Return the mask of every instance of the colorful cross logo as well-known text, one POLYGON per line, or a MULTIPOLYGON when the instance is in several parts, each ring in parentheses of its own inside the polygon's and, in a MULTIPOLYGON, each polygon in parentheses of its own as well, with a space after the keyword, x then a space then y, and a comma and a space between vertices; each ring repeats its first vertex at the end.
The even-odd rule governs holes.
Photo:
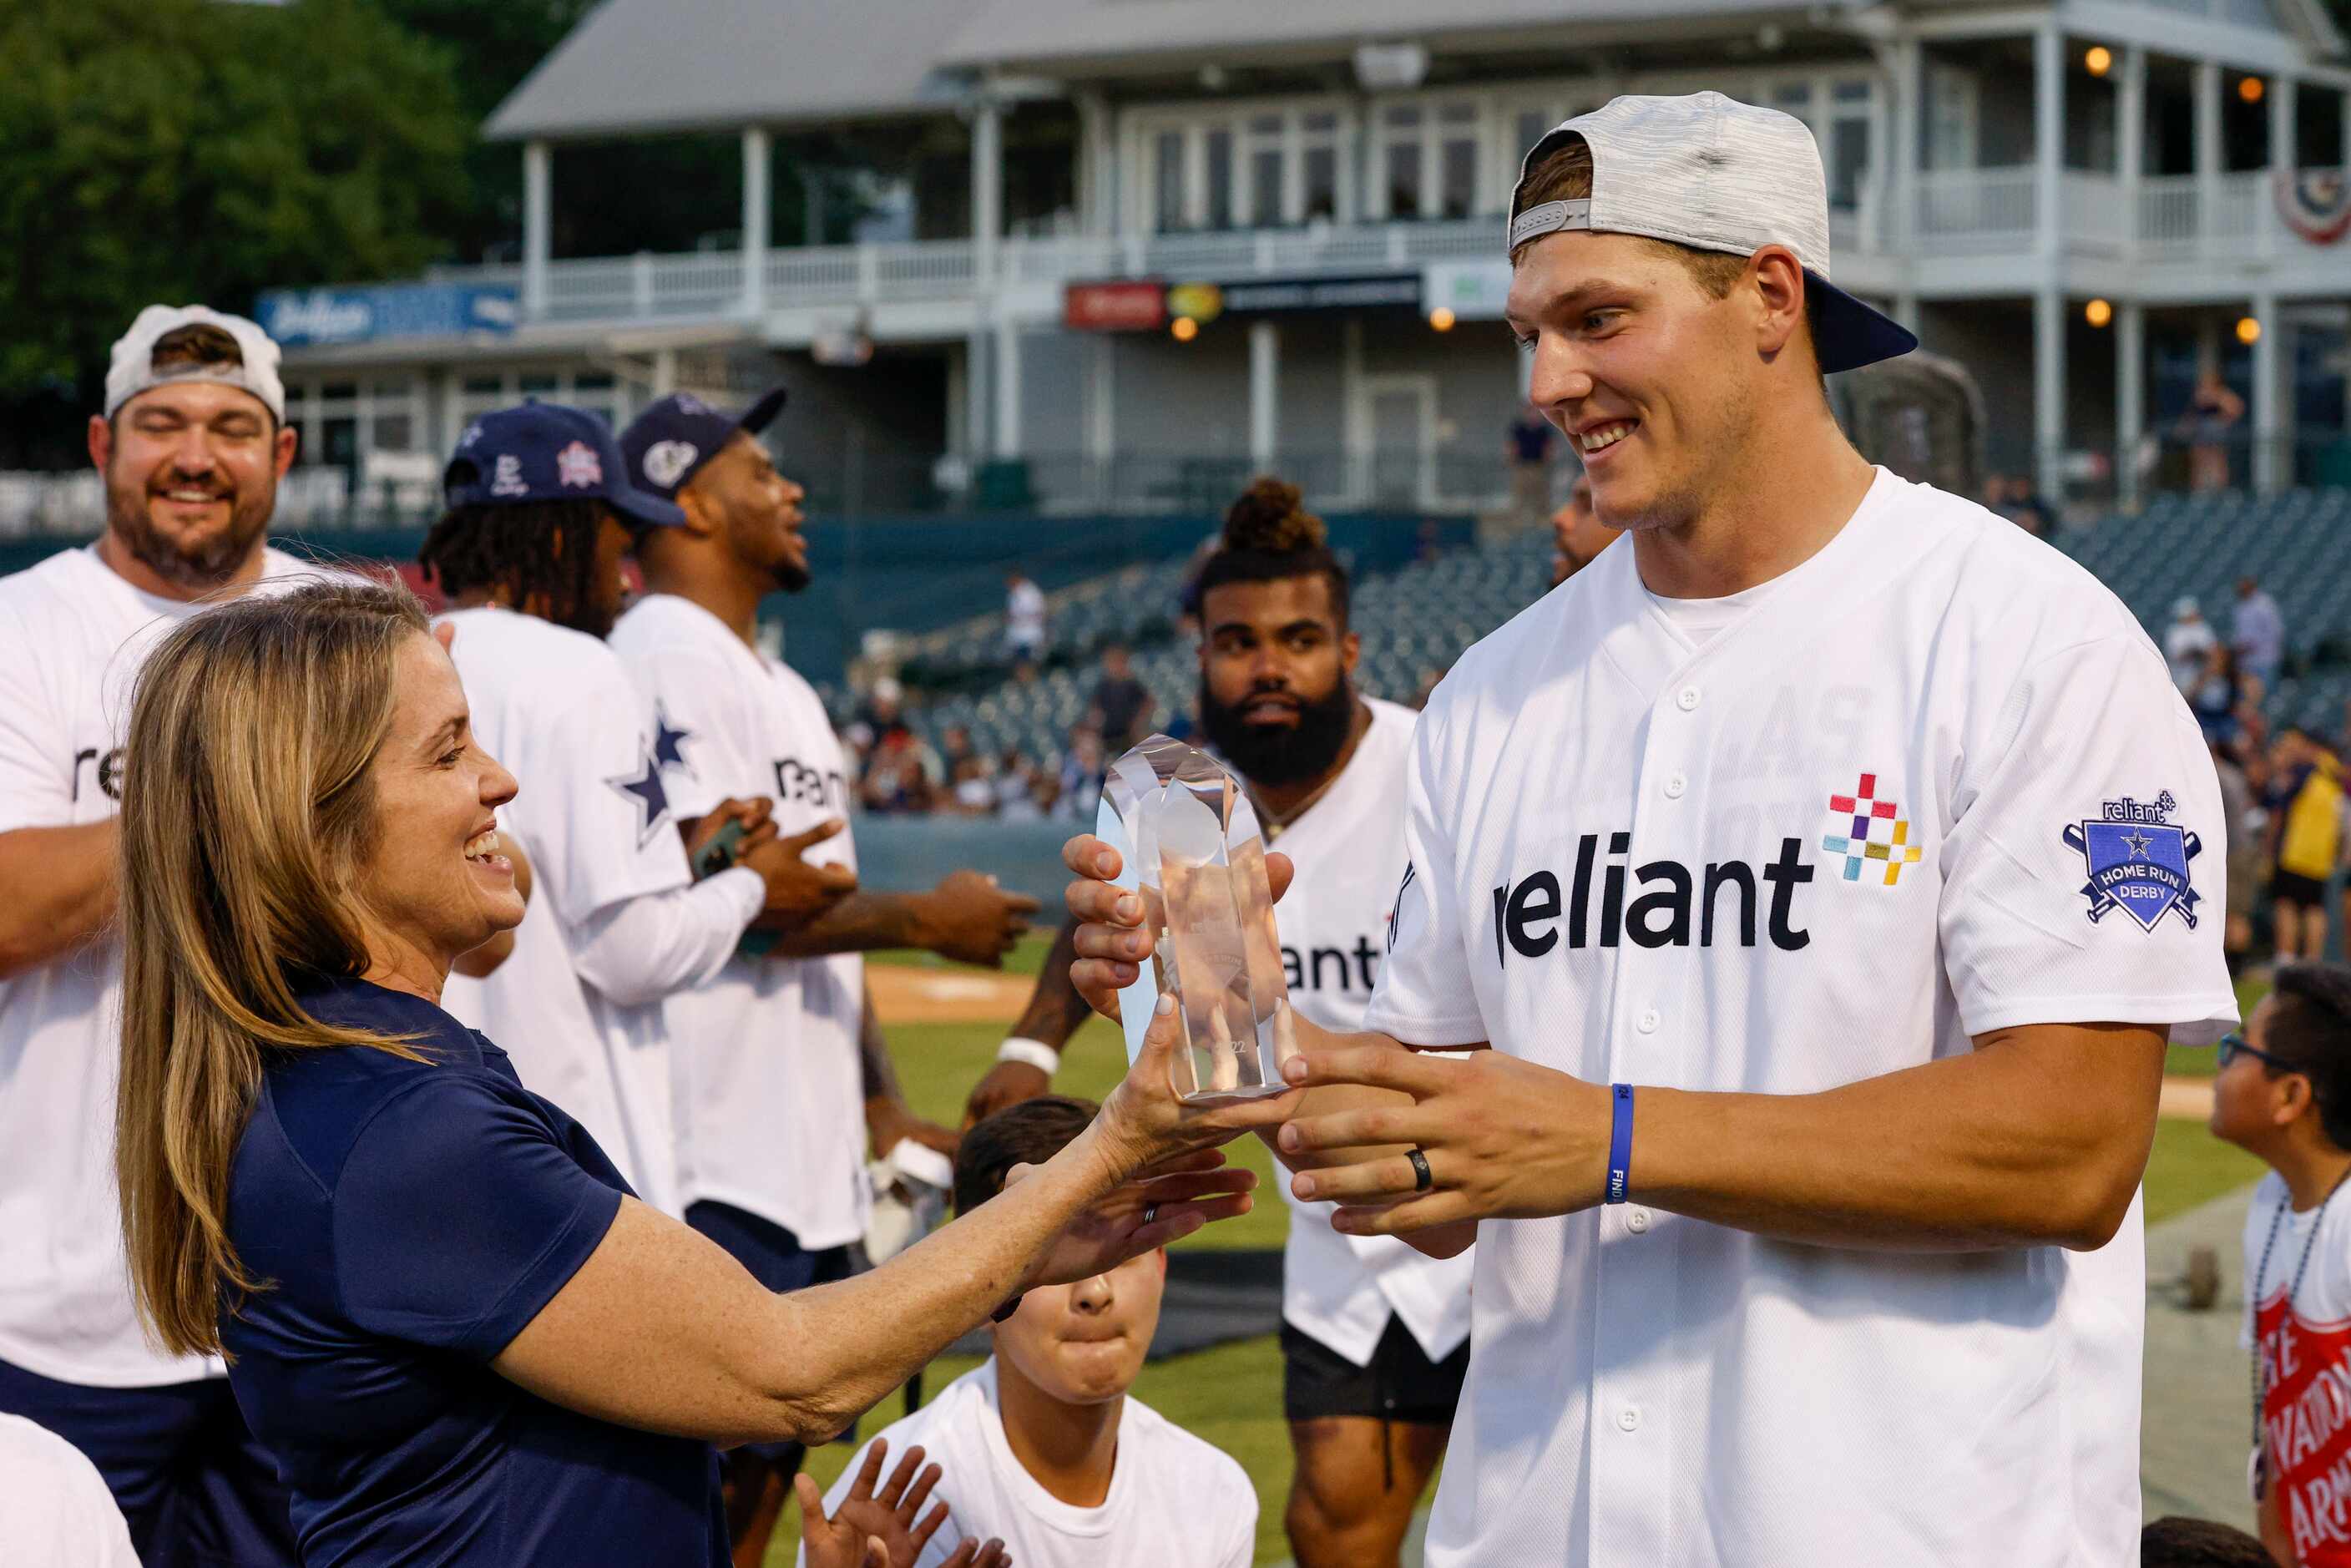
POLYGON ((1848 881, 1859 881, 1865 862, 1884 863, 1884 885, 1896 885, 1901 867, 1920 862, 1923 851, 1909 841, 1909 822, 1898 819, 1896 802, 1875 799, 1877 775, 1862 773, 1855 794, 1831 796, 1828 809, 1840 819, 1850 819, 1850 834, 1834 832, 1825 835, 1821 845, 1825 852, 1846 857, 1842 877, 1848 881))

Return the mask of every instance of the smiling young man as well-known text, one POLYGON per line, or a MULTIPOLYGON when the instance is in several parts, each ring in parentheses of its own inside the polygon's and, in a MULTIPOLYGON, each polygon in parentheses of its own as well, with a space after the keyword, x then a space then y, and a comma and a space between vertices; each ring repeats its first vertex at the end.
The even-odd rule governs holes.
POLYGON ((749 927, 792 928, 854 885, 846 869, 807 865, 799 852, 827 836, 824 823, 794 837, 777 837, 760 803, 726 800, 708 813, 707 831, 736 817, 758 830, 738 865, 695 883, 662 785, 653 714, 603 638, 618 613, 629 534, 622 515, 645 528, 680 525, 677 508, 630 486, 613 435, 591 413, 528 402, 481 416, 461 436, 446 478, 449 507, 419 552, 454 606, 439 622, 455 630, 451 655, 465 684, 480 742, 516 772, 523 789, 498 816, 533 865, 534 894, 506 962, 485 978, 452 976, 442 1005, 468 1025, 506 1042, 538 1089, 588 1127, 640 1197, 672 1213, 680 1210, 667 1042, 658 1003, 666 994, 715 975, 749 927))
MULTIPOLYGON (((1428 1536, 1435 1568, 1515 1560, 1640 1568, 1746 1563, 2110 1564, 2136 1557, 2144 1261, 2137 1188, 2152 1137, 2165 1040, 2210 1044, 2235 1018, 2217 919, 2223 824, 2211 762, 2154 645, 2115 596, 2064 557, 1977 506, 1871 467, 1837 429, 1821 378, 1910 349, 1910 334, 1829 284, 1825 182, 1812 135, 1792 117, 1708 94, 1620 99, 1554 130, 1531 152, 1512 204, 1510 322, 1531 355, 1533 398, 1583 453, 1599 517, 1631 536, 1463 656, 1417 727, 1394 945, 1362 1036, 1302 1035, 1294 1082, 1399 1089, 1416 1103, 1302 1115, 1279 1132, 1286 1151, 1346 1162, 1295 1176, 1300 1196, 1339 1203, 1338 1229, 1478 1248, 1472 1363, 1428 1536), (1447 1059, 1405 1048, 1485 1047, 1447 1059)), ((1077 984, 1105 1003, 1150 946, 1114 886, 1077 883, 1077 984)), ((1085 876, 1116 872, 1106 846, 1081 838, 1066 853, 1085 876)))
MULTIPOLYGON (((847 1278, 870 1211, 865 1154, 889 1155, 903 1139, 951 1156, 955 1133, 920 1120, 904 1103, 864 981, 864 951, 915 946, 963 962, 998 966, 1039 904, 967 870, 920 894, 855 891, 760 955, 739 955, 665 999, 684 1218, 778 1291, 847 1278)), ((780 475, 758 437, 786 402, 777 389, 737 417, 682 393, 657 400, 620 437, 633 486, 680 511, 678 525, 643 530, 636 549, 649 591, 620 619, 610 643, 653 708, 664 791, 684 831, 733 797, 770 797, 777 827, 789 833, 849 816, 849 768, 819 695, 801 675, 758 648, 758 609, 767 594, 800 592, 812 580, 799 485, 780 475)), ((728 1503, 737 1562, 757 1568, 799 1458, 797 1444, 737 1448, 726 1456, 728 1503)), ((854 873, 854 839, 846 828, 815 850, 816 858, 854 873)))
POLYGON ((295 456, 296 434, 284 424, 277 348, 252 321, 200 308, 151 306, 113 347, 102 410, 89 420, 89 450, 106 488, 105 530, 90 548, 61 551, 0 585, 0 1413, 27 1416, 78 1446, 106 1476, 147 1563, 295 1561, 276 1469, 249 1438, 216 1359, 162 1355, 141 1333, 129 1289, 111 1162, 121 977, 114 925, 119 890, 119 820, 131 682, 162 633, 211 600, 301 574, 303 564, 266 546, 278 482, 295 456))
MULTIPOLYGON (((1018 1568, 1242 1568, 1253 1562, 1258 1506, 1248 1475, 1233 1458, 1126 1395, 1142 1368, 1157 1324, 1166 1270, 1166 1252, 1156 1249, 1074 1284, 1031 1290, 991 1328, 993 1355, 874 1439, 900 1451, 918 1446, 945 1469, 934 1496, 948 1507, 948 1518, 912 1564, 893 1563, 890 1568, 938 1568, 967 1540, 994 1538, 1018 1568)), ((1048 1095, 1012 1106, 967 1130, 956 1161, 955 1204, 958 1219, 998 1196, 1014 1166, 1040 1166, 1084 1133, 1100 1108, 1090 1102, 1048 1095)), ((862 1466, 855 1458, 825 1499, 828 1512, 846 1498, 862 1466)))
MULTIPOLYGON (((1349 622, 1349 580, 1296 486, 1263 477, 1231 506, 1219 548, 1202 563, 1191 603, 1201 623, 1198 707, 1207 739, 1246 781, 1264 830, 1302 869, 1276 913, 1290 994, 1301 1016, 1335 1031, 1361 1029, 1387 947, 1387 914, 1404 868, 1405 789, 1416 716, 1353 689, 1361 643, 1349 622)), ((1430 1259, 1395 1238, 1342 1236, 1332 1228, 1330 1205, 1302 1202, 1284 1188, 1292 1208, 1284 1260, 1284 1406, 1296 1461, 1284 1523, 1301 1568, 1369 1568, 1395 1563, 1416 1506, 1441 1459, 1468 1363, 1470 1258, 1430 1259)), ((1071 946, 1065 930, 1005 1057, 972 1097, 971 1114, 1048 1088, 1050 1068, 1087 1010, 1069 977, 1071 946)))

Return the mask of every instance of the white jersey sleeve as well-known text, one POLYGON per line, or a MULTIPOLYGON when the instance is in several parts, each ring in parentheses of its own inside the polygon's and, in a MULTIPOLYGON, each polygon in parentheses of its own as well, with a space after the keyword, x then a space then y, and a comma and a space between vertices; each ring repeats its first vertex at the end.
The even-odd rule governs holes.
POLYGON ((762 772, 761 758, 744 750, 745 743, 760 733, 758 716, 746 706, 741 679, 725 664, 674 638, 647 638, 631 648, 628 656, 631 675, 653 703, 657 758, 664 765, 664 779, 673 814, 683 821, 703 817, 727 796, 725 781, 762 772))
MULTIPOLYGON (((37 661, 20 653, 0 659, 0 832, 70 822, 75 770, 80 764, 66 738, 68 727, 55 713, 37 661)), ((32 628, 13 605, 0 605, 0 647, 21 651, 38 646, 32 628)))
POLYGON ((651 708, 615 659, 581 668, 574 695, 532 737, 544 753, 516 761, 522 790, 533 800, 531 841, 537 881, 567 926, 584 927, 596 913, 629 897, 685 885, 692 879, 654 750, 651 708))
POLYGON ((1434 801, 1454 799, 1444 781, 1447 726, 1435 700, 1416 727, 1408 772, 1405 835, 1407 862, 1390 917, 1387 952, 1365 1016, 1365 1028, 1416 1046, 1457 1046, 1488 1041, 1491 1033, 1479 1012, 1466 945, 1468 925, 1458 904, 1458 885, 1454 873, 1454 822, 1434 801))
POLYGON ((1954 799, 1955 821, 1942 846, 1943 881, 1938 920, 1946 971, 1968 1034, 2027 1024, 2109 1022, 2165 1026, 2179 1044, 2211 1044, 2234 1020, 2237 1010, 2219 942, 2196 928, 2223 918, 2226 827, 2215 770, 2199 733, 2150 643, 2129 627, 2053 650, 2026 664, 1978 734, 1964 737, 1954 799))

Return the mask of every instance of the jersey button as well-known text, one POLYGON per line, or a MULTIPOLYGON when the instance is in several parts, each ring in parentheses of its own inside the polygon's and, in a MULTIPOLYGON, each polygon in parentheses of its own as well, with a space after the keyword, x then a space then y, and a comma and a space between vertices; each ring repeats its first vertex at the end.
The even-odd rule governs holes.
POLYGON ((1653 1008, 1643 1010, 1637 1019, 1635 1024, 1636 1030, 1643 1034, 1651 1034, 1656 1031, 1661 1022, 1660 1013, 1653 1008))
POLYGON ((1677 800, 1683 796, 1687 787, 1687 781, 1683 774, 1677 772, 1668 777, 1663 785, 1663 792, 1669 799, 1677 800))
POLYGON ((1625 1218, 1627 1228, 1635 1234, 1646 1233, 1651 1227, 1651 1214, 1645 1208, 1635 1207, 1629 1208, 1625 1218))
POLYGON ((1698 688, 1694 685, 1682 687, 1677 695, 1676 701, 1678 707, 1685 712, 1692 711, 1699 705, 1700 694, 1698 688))
POLYGON ((1641 1415, 1637 1407, 1628 1406, 1619 1410, 1616 1418, 1616 1423, 1621 1430, 1629 1433, 1635 1431, 1641 1424, 1641 1415))

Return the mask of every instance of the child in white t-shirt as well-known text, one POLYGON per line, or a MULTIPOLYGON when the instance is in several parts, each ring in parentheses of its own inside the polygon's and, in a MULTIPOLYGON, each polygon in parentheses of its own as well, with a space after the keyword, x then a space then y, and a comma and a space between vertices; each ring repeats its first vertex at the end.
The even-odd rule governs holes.
POLYGON ((2351 1467, 2351 1409, 2342 1392, 2351 1386, 2351 1193, 2342 1192, 2351 1176, 2351 967, 2305 962, 2279 967, 2273 991, 2256 1007, 2242 1031, 2221 1040, 2210 1125, 2214 1134, 2253 1153, 2272 1167, 2252 1198, 2244 1236, 2246 1318, 2242 1343, 2256 1352, 2253 1471, 2262 1538, 2277 1561, 2307 1568, 2351 1568, 2351 1542, 2340 1527, 2339 1498, 2351 1467))
MULTIPOLYGON (((1154 1251, 1086 1281, 1029 1291, 1011 1315, 992 1329, 996 1352, 989 1361, 949 1385, 933 1402, 878 1435, 898 1453, 918 1445, 945 1470, 935 1495, 949 1506, 948 1521, 925 1545, 913 1568, 938 1568, 966 1539, 999 1538, 1018 1568, 1248 1568, 1253 1556, 1258 1505, 1250 1482, 1236 1460, 1125 1395, 1140 1370, 1157 1322, 1165 1270, 1165 1253, 1154 1251)), ((957 1215, 997 1194, 1012 1166, 1042 1163, 1084 1129, 1098 1109, 1088 1102, 1049 1096, 1016 1104, 983 1120, 965 1134, 955 1166, 957 1215)), ((863 1450, 824 1500, 828 1512, 837 1509, 859 1470, 863 1450)))

